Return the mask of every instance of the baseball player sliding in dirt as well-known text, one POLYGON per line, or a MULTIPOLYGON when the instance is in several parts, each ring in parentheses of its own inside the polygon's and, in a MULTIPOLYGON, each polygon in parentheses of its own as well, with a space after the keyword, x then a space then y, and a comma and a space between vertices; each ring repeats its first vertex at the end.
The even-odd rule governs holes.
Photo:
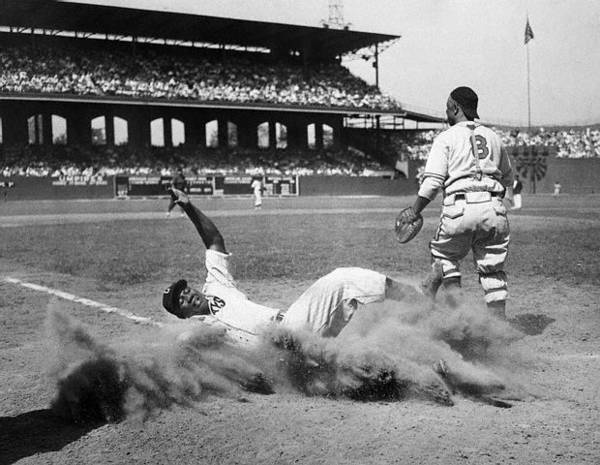
POLYGON ((226 325, 258 335, 269 323, 278 322, 290 330, 307 330, 324 337, 336 337, 348 323, 359 306, 386 299, 400 300, 418 298, 419 294, 413 287, 403 284, 372 270, 355 267, 337 269, 319 279, 312 285, 284 312, 252 302, 238 289, 230 270, 230 254, 226 249, 224 239, 215 225, 206 215, 191 203, 187 195, 182 190, 172 189, 176 203, 182 207, 196 228, 206 247, 205 261, 207 276, 202 291, 191 288, 185 280, 176 281, 163 294, 163 305, 169 312, 180 318, 187 318, 197 315, 211 315, 226 325))
MULTIPOLYGON (((238 289, 230 270, 230 257, 221 234, 215 225, 202 211, 192 204, 185 192, 172 188, 173 200, 181 206, 194 225, 206 247, 205 262, 207 276, 202 291, 190 287, 185 279, 178 280, 164 291, 162 303, 166 310, 181 319, 199 319, 208 323, 215 320, 233 334, 233 341, 250 342, 274 323, 293 331, 302 330, 324 337, 336 337, 350 321, 355 312, 362 306, 385 299, 413 302, 424 299, 423 295, 411 286, 403 284, 375 271, 358 267, 338 268, 314 282, 285 312, 250 301, 244 293, 238 289)), ((496 377, 491 376, 484 382, 473 381, 473 376, 457 367, 450 367, 443 361, 439 361, 432 367, 452 392, 467 385, 469 393, 479 392, 486 393, 503 388, 496 377)))
POLYGON ((433 297, 442 283, 451 294, 462 285, 459 263, 472 249, 475 264, 487 306, 495 316, 505 319, 505 302, 507 298, 507 280, 504 267, 509 241, 509 225, 503 198, 512 203, 513 172, 510 161, 499 136, 490 129, 474 121, 477 116, 478 97, 470 87, 458 87, 451 92, 447 102, 446 114, 451 127, 436 137, 426 163, 423 181, 412 209, 414 219, 419 218, 422 211, 441 189, 444 194, 442 212, 439 226, 430 246, 433 265, 432 279, 428 281, 427 289, 433 297))

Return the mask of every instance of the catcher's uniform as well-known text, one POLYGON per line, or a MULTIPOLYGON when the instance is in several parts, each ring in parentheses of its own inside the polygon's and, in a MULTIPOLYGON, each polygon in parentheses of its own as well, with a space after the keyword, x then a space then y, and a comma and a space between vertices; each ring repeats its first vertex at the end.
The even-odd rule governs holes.
POLYGON ((231 255, 212 250, 206 250, 206 260, 207 276, 203 291, 208 301, 210 310, 213 317, 230 329, 241 331, 254 335, 258 334, 268 325, 277 321, 291 329, 305 329, 325 337, 336 337, 350 320, 359 304, 366 304, 384 299, 385 295, 386 276, 375 271, 359 268, 339 268, 324 276, 311 285, 290 307, 284 316, 280 310, 257 304, 251 301, 238 289, 231 273, 229 262, 231 255))
POLYGON ((439 226, 430 246, 432 258, 442 263, 444 278, 460 277, 459 262, 471 250, 487 303, 502 301, 507 299, 507 282, 503 267, 507 255, 509 239, 509 226, 502 198, 507 187, 513 187, 513 173, 509 158, 502 145, 500 137, 492 130, 480 124, 470 121, 462 121, 436 136, 427 161, 423 180, 418 195, 432 200, 440 189, 444 191, 443 207, 439 226))

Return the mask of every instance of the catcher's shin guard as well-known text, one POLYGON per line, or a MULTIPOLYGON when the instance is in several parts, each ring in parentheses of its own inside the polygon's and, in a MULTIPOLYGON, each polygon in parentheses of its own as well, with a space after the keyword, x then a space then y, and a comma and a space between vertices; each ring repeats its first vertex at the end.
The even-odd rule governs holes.
POLYGON ((500 270, 488 273, 479 273, 479 281, 484 291, 486 304, 490 304, 496 302, 506 301, 508 296, 507 283, 507 277, 505 272, 500 270))

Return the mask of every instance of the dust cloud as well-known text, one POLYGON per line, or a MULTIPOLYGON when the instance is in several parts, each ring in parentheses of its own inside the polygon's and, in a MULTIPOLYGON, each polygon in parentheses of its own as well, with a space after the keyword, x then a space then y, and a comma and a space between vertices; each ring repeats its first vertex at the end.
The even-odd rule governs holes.
POLYGON ((126 341, 108 346, 98 341, 78 322, 53 307, 48 313, 46 322, 48 349, 48 377, 56 386, 56 394, 51 407, 54 412, 66 419, 78 423, 103 422, 117 422, 127 417, 136 417, 144 419, 155 411, 175 405, 191 406, 194 402, 210 395, 237 396, 243 389, 266 393, 272 392, 262 373, 239 348, 226 344, 225 332, 210 328, 198 327, 183 343, 179 337, 186 329, 179 325, 164 329, 139 328, 142 334, 131 337, 126 341))
POLYGON ((223 329, 184 321, 158 328, 138 327, 139 333, 123 342, 102 343, 77 321, 65 315, 55 302, 50 305, 47 318, 48 376, 57 389, 52 408, 58 414, 73 422, 116 422, 128 417, 146 418, 154 412, 175 405, 190 406, 210 396, 243 396, 245 391, 267 394, 275 392, 299 392, 311 396, 343 397, 364 401, 418 399, 453 406, 453 395, 458 394, 501 407, 511 406, 506 400, 523 398, 527 390, 517 368, 531 362, 510 345, 524 336, 506 323, 487 316, 480 304, 465 302, 452 306, 422 302, 373 304, 359 311, 352 322, 337 338, 325 339, 304 332, 292 332, 276 325, 267 329, 258 344, 234 343, 223 329))

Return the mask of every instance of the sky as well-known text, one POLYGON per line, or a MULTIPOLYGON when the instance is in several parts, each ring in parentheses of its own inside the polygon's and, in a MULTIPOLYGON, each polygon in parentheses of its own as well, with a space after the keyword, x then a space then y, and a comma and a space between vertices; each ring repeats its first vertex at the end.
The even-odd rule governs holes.
MULTIPOLYGON (((353 30, 401 35, 400 39, 380 55, 380 89, 393 96, 408 108, 442 115, 449 92, 459 85, 470 85, 479 95, 479 113, 482 120, 525 126, 528 120, 527 89, 527 48, 529 49, 531 118, 532 125, 580 125, 600 123, 600 0, 343 0, 344 21, 353 30), (527 15, 535 36, 526 47, 523 42, 527 15)), ((142 8, 162 9, 166 11, 190 11, 198 14, 316 26, 329 17, 328 0, 74 0, 83 3, 99 3, 123 6, 128 2, 142 8)), ((376 78, 371 64, 359 59, 344 63, 356 74, 372 84, 376 78)))

